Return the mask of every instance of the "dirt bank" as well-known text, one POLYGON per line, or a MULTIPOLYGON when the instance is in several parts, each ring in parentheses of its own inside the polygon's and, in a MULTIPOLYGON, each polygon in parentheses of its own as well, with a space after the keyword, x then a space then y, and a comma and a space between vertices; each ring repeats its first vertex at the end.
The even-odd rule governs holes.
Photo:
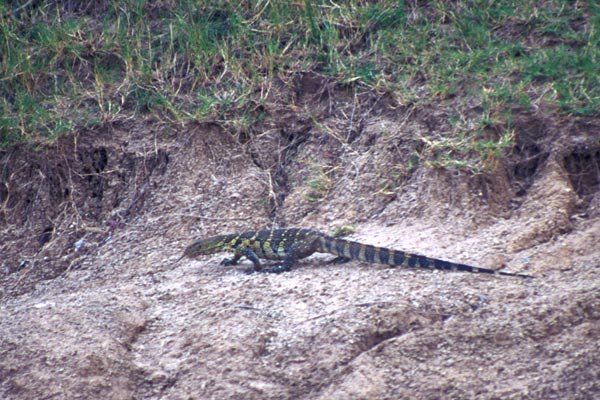
POLYGON ((112 126, 85 135, 61 138, 55 145, 35 150, 15 146, 1 154, 2 188, 0 291, 0 397, 8 399, 58 398, 229 399, 344 399, 435 398, 592 399, 600 393, 600 211, 599 150, 588 125, 550 126, 550 137, 531 129, 539 119, 517 121, 518 144, 510 161, 491 172, 478 175, 420 165, 403 168, 414 154, 419 137, 429 135, 420 119, 382 112, 367 120, 357 138, 341 146, 336 138, 282 112, 278 124, 247 140, 233 136, 216 125, 175 127, 145 122, 112 126), (409 270, 352 262, 341 265, 325 264, 330 257, 317 255, 288 273, 244 275, 245 265, 225 269, 217 265, 225 255, 172 263, 191 240, 206 235, 274 225, 332 230, 352 223, 356 240, 486 267, 535 275, 532 280, 409 270))

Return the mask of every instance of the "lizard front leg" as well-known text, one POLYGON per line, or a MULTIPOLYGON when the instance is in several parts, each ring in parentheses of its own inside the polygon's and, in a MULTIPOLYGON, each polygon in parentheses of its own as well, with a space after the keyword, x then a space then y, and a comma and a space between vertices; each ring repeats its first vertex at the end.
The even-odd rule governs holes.
POLYGON ((254 264, 254 268, 258 270, 261 268, 261 264, 259 260, 257 255, 255 254, 253 250, 248 247, 245 247, 235 251, 233 258, 226 258, 222 260, 220 264, 224 266, 228 266, 237 265, 240 259, 244 256, 248 259, 254 264))
POLYGON ((238 262, 243 255, 244 254, 238 253, 236 252, 232 258, 225 258, 221 261, 220 265, 224 266, 228 266, 237 265, 238 262))
POLYGON ((257 255, 251 248, 247 247, 243 247, 235 254, 234 258, 236 262, 243 256, 244 256, 253 263, 253 267, 244 272, 249 273, 261 271, 261 264, 257 255))

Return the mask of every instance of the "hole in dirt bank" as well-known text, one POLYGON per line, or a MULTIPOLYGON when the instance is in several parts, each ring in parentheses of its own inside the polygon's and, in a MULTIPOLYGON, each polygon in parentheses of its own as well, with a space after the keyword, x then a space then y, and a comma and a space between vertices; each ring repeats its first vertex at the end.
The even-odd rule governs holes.
POLYGON ((96 173, 102 172, 106 167, 108 163, 108 153, 106 148, 99 148, 92 151, 91 156, 93 163, 93 167, 96 173))
POLYGON ((526 194, 528 188, 532 185, 535 174, 548 157, 548 153, 543 151, 542 148, 535 143, 522 143, 516 145, 513 153, 516 157, 516 161, 512 166, 511 170, 516 196, 522 196, 526 194))
POLYGON ((569 179, 575 191, 581 198, 585 198, 600 190, 600 148, 592 148, 586 146, 577 147, 563 157, 564 166, 569 175, 569 179))
POLYGON ((525 195, 530 186, 533 184, 535 175, 548 158, 549 153, 545 147, 545 139, 548 135, 548 127, 549 123, 537 118, 531 118, 516 122, 516 131, 515 144, 510 153, 509 158, 509 172, 512 185, 515 192, 516 196, 520 197, 525 195))
POLYGON ((88 187, 87 193, 89 193, 89 203, 93 205, 93 209, 97 219, 101 213, 104 194, 106 183, 106 178, 101 174, 108 164, 108 152, 106 148, 100 147, 87 152, 80 152, 79 156, 82 166, 82 172, 88 187))

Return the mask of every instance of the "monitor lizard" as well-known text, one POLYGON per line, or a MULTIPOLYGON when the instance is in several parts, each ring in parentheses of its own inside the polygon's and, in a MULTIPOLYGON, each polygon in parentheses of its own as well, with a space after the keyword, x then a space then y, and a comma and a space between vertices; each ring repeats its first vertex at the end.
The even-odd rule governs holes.
POLYGON ((447 261, 383 247, 378 247, 357 242, 333 237, 321 232, 308 229, 289 228, 285 229, 262 230, 214 236, 198 240, 188 246, 179 260, 185 257, 192 258, 226 251, 233 252, 234 256, 223 260, 221 264, 226 266, 235 265, 244 256, 253 263, 253 267, 246 272, 257 272, 278 273, 289 271, 299 259, 303 259, 315 253, 327 253, 337 256, 340 261, 356 260, 393 266, 403 266, 426 269, 446 270, 500 275, 527 278, 532 278, 530 275, 506 272, 447 261), (283 260, 280 265, 263 267, 259 259, 276 260, 283 260))

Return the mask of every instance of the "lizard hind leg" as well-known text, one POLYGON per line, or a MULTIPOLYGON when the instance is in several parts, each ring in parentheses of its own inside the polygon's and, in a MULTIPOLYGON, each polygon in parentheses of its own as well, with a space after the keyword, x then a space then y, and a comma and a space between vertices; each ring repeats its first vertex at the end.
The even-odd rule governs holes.
POLYGON ((286 256, 282 263, 282 264, 274 266, 261 269, 260 272, 269 273, 280 273, 290 271, 295 263, 296 259, 294 251, 290 251, 286 256))
POLYGON ((337 265, 346 263, 352 261, 352 259, 346 257, 340 256, 338 256, 327 262, 330 264, 335 264, 337 265))

